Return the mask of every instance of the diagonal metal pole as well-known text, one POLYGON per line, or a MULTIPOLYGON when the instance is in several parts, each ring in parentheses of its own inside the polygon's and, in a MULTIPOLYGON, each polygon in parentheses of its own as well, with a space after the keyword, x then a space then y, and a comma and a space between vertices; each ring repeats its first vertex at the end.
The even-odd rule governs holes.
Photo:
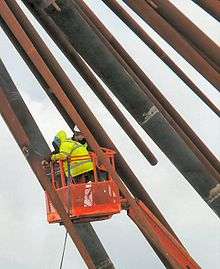
POLYGON ((155 11, 153 7, 143 0, 122 0, 134 11, 148 24, 163 38, 187 61, 205 78, 220 92, 220 79, 219 72, 208 63, 192 45, 188 43, 183 36, 179 33, 165 20, 155 11))

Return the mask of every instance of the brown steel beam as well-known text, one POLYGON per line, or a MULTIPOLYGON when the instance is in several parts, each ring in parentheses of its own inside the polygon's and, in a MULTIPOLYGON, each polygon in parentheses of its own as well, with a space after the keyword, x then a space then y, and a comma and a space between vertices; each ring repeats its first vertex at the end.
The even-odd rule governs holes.
POLYGON ((207 59, 207 60, 211 65, 214 63, 213 67, 220 73, 220 47, 203 32, 190 20, 168 0, 151 0, 154 4, 155 8, 154 8, 156 12, 160 15, 171 25, 190 43, 201 52, 201 56, 207 59))
POLYGON ((131 207, 128 211, 128 215, 136 224, 143 234, 149 233, 149 230, 154 230, 157 235, 158 233, 158 237, 157 239, 160 244, 167 250, 167 256, 171 256, 173 257, 173 261, 172 268, 181 269, 199 269, 200 267, 190 256, 186 251, 172 235, 168 234, 166 230, 150 211, 149 209, 144 206, 142 202, 138 201, 136 201, 145 214, 145 220, 148 225, 144 226, 140 226, 138 222, 136 221, 136 217, 131 207))
POLYGON ((194 3, 198 5, 202 8, 208 13, 212 16, 217 20, 220 22, 220 4, 219 0, 192 0, 194 3))
MULTIPOLYGON (((194 83, 175 63, 157 44, 144 30, 126 11, 116 0, 102 0, 128 27, 150 48, 151 48, 154 53, 166 64, 167 64, 172 71, 199 97, 216 115, 220 117, 220 112, 219 108, 214 105, 211 101, 194 83)), ((96 23, 96 25, 102 33, 104 33, 106 38, 109 36, 108 40, 115 48, 115 44, 112 44, 113 42, 115 43, 114 38, 109 31, 105 34, 106 29, 102 29, 105 28, 100 23, 96 23)))
MULTIPOLYGON (((93 148, 94 148, 100 159, 106 166, 110 174, 115 180, 119 187, 121 192, 128 202, 133 212, 137 224, 142 227, 145 227, 145 235, 161 253, 165 254, 164 255, 173 267, 173 268, 177 268, 174 255, 167 256, 166 251, 163 246, 157 239, 157 235, 151 227, 150 228, 144 217, 144 214, 123 184, 120 178, 115 172, 112 167, 109 161, 105 157, 94 138, 87 128, 77 112, 71 104, 59 85, 40 57, 28 38, 23 31, 16 22, 15 18, 12 17, 9 9, 5 8, 8 7, 0 4, 0 11, 1 15, 5 20, 8 24, 10 28, 18 39, 19 42, 21 42, 23 47, 26 52, 31 58, 33 62, 36 66, 41 68, 40 73, 42 73, 51 89, 57 97, 70 116, 76 123, 79 128, 85 133, 88 140, 93 148), (16 30, 16 32, 13 31, 16 30)), ((177 265, 180 266, 180 264, 177 265)))
MULTIPOLYGON (((10 22, 6 20, 18 40, 37 68, 38 70, 43 76, 48 84, 48 86, 52 92, 56 95, 61 104, 65 107, 69 115, 72 119, 83 132, 89 143, 93 149, 97 152, 98 156, 101 156, 101 159, 109 169, 110 172, 114 178, 117 178, 117 181, 123 193, 128 200, 132 204, 136 207, 136 206, 132 199, 128 194, 129 194, 121 182, 119 177, 113 173, 109 164, 105 159, 96 142, 89 131, 86 127, 79 115, 74 108, 70 104, 69 100, 63 92, 63 90, 56 81, 52 74, 45 65, 35 49, 28 38, 23 31, 24 30, 19 29, 18 24, 15 20, 10 21, 10 22)), ((158 210, 154 205, 150 198, 146 194, 145 196, 142 188, 142 194, 138 196, 143 195, 143 200, 148 201, 148 206, 150 206, 156 213, 166 226, 168 226, 158 210)), ((157 248, 160 255, 164 257, 164 260, 166 260, 166 256, 164 256, 163 250, 157 248)), ((132 181, 134 179, 134 175, 132 179, 132 172, 125 172, 130 173, 132 181)), ((10 15, 8 11, 4 16, 10 15)), ((147 235, 146 234, 146 239, 151 240, 147 235)), ((126 167, 120 167, 125 170, 126 167)), ((139 183, 139 189, 141 186, 139 183)), ((138 219, 141 221, 141 218, 138 219)))
POLYGON ((151 81, 145 74, 138 66, 129 55, 105 27, 99 20, 91 10, 84 4, 82 0, 73 0, 76 4, 78 10, 90 26, 95 30, 97 34, 103 42, 111 51, 117 58, 118 60, 132 77, 138 84, 143 91, 150 97, 160 110, 164 116, 169 122, 175 130, 184 140, 195 153, 203 162, 206 166, 209 172, 215 176, 220 182, 220 164, 216 157, 212 153, 187 124, 166 99, 155 86, 151 81), (201 152, 204 156, 202 158, 201 152))
POLYGON ((214 69, 200 54, 200 53, 191 46, 183 36, 179 33, 165 20, 147 3, 150 3, 143 0, 122 0, 132 9, 147 23, 163 38, 181 55, 199 72, 220 92, 220 79, 219 72, 214 69))

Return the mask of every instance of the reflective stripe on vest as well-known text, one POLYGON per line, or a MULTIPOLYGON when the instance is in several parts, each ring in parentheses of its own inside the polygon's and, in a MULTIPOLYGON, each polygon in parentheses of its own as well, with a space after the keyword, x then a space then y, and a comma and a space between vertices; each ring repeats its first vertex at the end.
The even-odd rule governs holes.
POLYGON ((93 162, 90 160, 84 160, 86 161, 81 161, 81 162, 76 164, 72 163, 70 163, 70 167, 74 169, 74 168, 82 165, 89 162, 93 162))

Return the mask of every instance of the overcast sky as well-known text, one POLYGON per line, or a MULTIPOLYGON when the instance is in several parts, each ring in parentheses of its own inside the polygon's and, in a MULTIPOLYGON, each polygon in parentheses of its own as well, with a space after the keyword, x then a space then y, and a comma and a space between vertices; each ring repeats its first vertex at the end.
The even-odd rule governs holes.
MULTIPOLYGON (((133 170, 178 236, 194 258, 203 268, 218 269, 220 254, 220 223, 217 217, 152 141, 122 107, 123 112, 129 116, 130 120, 149 147, 155 154, 159 161, 157 167, 152 167, 141 155, 87 86, 55 45, 27 11, 26 12, 32 21, 80 93, 124 156, 133 170)), ((62 249, 64 234, 64 229, 58 225, 47 225, 44 194, 38 182, 2 119, 0 119, 0 147, 1 157, 0 168, 2 172, 0 183, 1 190, 0 195, 0 238, 1 242, 0 251, 0 268, 9 269, 35 269, 39 268, 48 269, 58 268, 62 249)), ((220 158, 220 127, 219 118, 202 103, 178 77, 174 74, 108 9, 98 0, 86 0, 90 6, 156 85, 181 114, 187 122, 218 158, 220 158)), ((139 231, 126 215, 122 213, 107 221, 94 223, 94 227, 116 267, 120 269, 149 268, 159 269, 164 267, 149 246, 139 231)), ((54 135, 60 128, 65 129, 71 134, 69 129, 46 96, 37 81, 28 69, 1 29, 0 30, 0 55, 7 68, 47 141, 49 145, 54 135)), ((219 93, 199 74, 187 63, 148 26, 130 11, 144 28, 212 100, 220 108, 220 102, 219 93)), ((220 24, 204 12, 189 0, 171 0, 175 4, 218 44, 220 44, 220 24)), ((75 247, 69 239, 63 269, 73 268, 82 269, 86 267, 75 247)))

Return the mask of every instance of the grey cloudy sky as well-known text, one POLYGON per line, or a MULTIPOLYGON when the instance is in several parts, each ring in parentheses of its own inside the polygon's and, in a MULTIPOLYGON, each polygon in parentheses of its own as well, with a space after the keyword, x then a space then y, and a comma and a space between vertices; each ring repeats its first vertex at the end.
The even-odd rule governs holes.
MULTIPOLYGON (((31 20, 51 49, 85 100, 125 157, 131 167, 186 247, 202 268, 219 269, 220 245, 219 220, 199 196, 140 127, 122 107, 123 112, 129 116, 132 123, 159 160, 159 164, 155 167, 151 167, 134 146, 76 72, 37 23, 30 15, 31 20)), ((40 186, 2 119, 0 119, 0 149, 2 156, 0 163, 1 175, 0 186, 1 190, 0 195, 0 236, 1 240, 0 253, 0 268, 9 269, 58 268, 63 243, 64 229, 58 225, 48 225, 46 221, 44 194, 40 186)), ((113 33, 130 54, 201 138, 215 154, 219 159, 220 155, 219 139, 220 135, 220 125, 219 120, 170 70, 124 25, 100 1, 86 0, 89 5, 113 33)), ((116 266, 118 269, 149 268, 159 269, 164 268, 134 224, 129 220, 124 212, 107 221, 94 223, 95 229, 116 266)), ((0 55, 39 126, 49 144, 52 138, 59 128, 64 128, 70 131, 42 90, 37 82, 4 34, 0 29, 0 55)), ((151 29, 131 12, 146 30, 184 70, 211 99, 220 108, 220 98, 216 90, 151 29)), ((188 0, 171 0, 188 16, 217 43, 220 44, 220 24, 188 0)), ((69 239, 63 268, 74 268, 81 269, 86 268, 75 247, 69 239)))

